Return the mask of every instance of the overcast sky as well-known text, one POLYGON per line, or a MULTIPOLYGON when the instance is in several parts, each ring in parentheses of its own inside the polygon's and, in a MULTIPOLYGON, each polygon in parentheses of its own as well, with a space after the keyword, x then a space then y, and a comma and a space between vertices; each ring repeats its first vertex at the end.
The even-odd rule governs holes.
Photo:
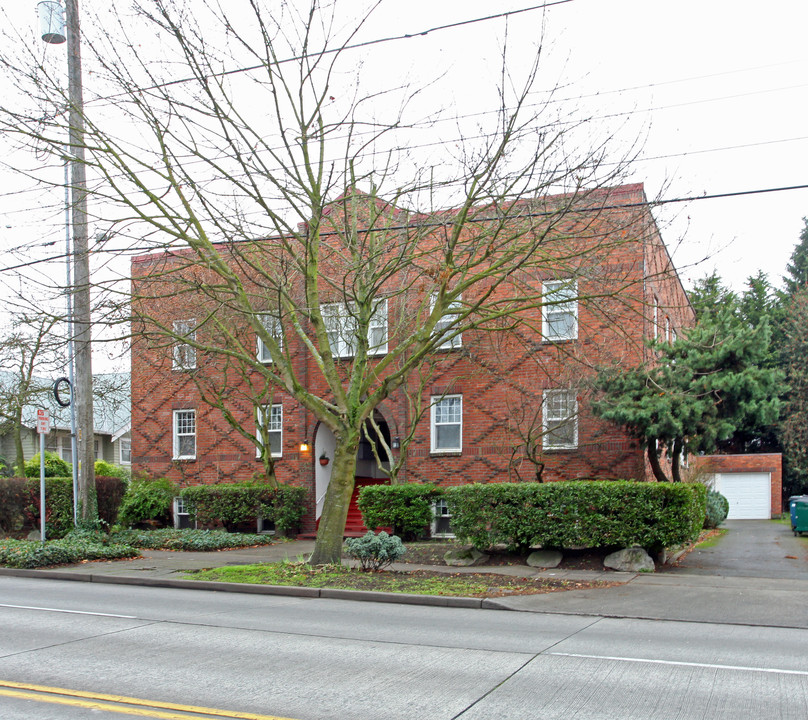
MULTIPOLYGON (((616 154, 640 140, 640 160, 631 168, 630 181, 645 183, 648 198, 672 199, 764 190, 808 183, 808 132, 806 128, 808 53, 804 37, 808 23, 808 4, 791 0, 772 0, 764 5, 743 0, 681 0, 676 3, 642 0, 572 0, 510 18, 507 24, 511 63, 527 62, 544 29, 544 77, 561 85, 555 97, 585 116, 602 118, 603 126, 616 130, 616 154)), ((777 285, 808 213, 808 189, 667 204, 654 211, 685 284, 715 269, 736 289, 742 289, 746 277, 763 269, 777 285)), ((381 72, 419 82, 442 72, 451 82, 452 95, 443 98, 462 114, 489 109, 493 96, 483 90, 495 80, 506 23, 501 19, 431 33, 408 40, 374 46, 362 52, 361 59, 381 72)), ((362 34, 365 39, 423 31, 440 25, 533 6, 536 0, 500 0, 495 3, 472 0, 388 0, 362 34)), ((0 196, 0 248, 22 247, 38 238, 59 240, 61 218, 56 191, 51 191, 52 206, 42 214, 43 198, 35 193, 19 195, 14 179, 2 172, 0 196)), ((21 28, 35 25, 35 0, 1 0, 8 23, 21 28)), ((52 249, 40 248, 4 255, 3 268, 52 249)), ((13 273, 3 272, 1 288, 14 286, 13 273)), ((97 0, 84 0, 83 7, 99 9, 97 0)))

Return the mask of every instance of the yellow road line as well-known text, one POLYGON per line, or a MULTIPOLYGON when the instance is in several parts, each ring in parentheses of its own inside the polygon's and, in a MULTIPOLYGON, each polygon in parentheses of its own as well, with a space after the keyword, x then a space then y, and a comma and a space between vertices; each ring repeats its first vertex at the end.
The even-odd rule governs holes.
POLYGON ((43 702, 70 705, 131 715, 159 718, 163 720, 189 720, 188 713, 213 717, 231 718, 235 720, 293 720, 288 718, 250 713, 234 712, 218 709, 152 701, 124 696, 88 692, 0 680, 0 687, 13 688, 6 690, 0 689, 0 696, 15 697, 43 702), (114 702, 154 709, 128 708, 97 701, 114 702), (174 710, 185 714, 163 712, 159 710, 174 710), (34 692, 18 692, 23 690, 34 692))

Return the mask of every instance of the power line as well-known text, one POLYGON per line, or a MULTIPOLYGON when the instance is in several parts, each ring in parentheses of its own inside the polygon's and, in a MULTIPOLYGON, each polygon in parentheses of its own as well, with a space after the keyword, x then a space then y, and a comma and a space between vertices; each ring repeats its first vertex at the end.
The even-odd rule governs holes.
MULTIPOLYGON (((623 203, 612 205, 605 205, 575 210, 574 212, 600 212, 611 210, 645 207, 651 208, 663 205, 738 197, 808 189, 808 184, 795 185, 730 192, 706 194, 673 198, 652 200, 634 203, 623 203)), ((8 272, 49 262, 65 259, 68 255, 63 253, 56 255, 29 261, 12 266, 0 268, 0 273, 8 272)), ((92 250, 90 254, 142 254, 149 250, 131 248, 105 248, 92 250)), ((519 213, 519 218, 537 218, 552 215, 552 211, 519 213)), ((447 225, 451 221, 435 221, 418 224, 418 227, 441 227, 447 225)), ((397 226, 385 226, 384 230, 398 230, 413 229, 414 225, 401 225, 397 226)), ((498 219, 491 217, 471 218, 469 222, 480 223, 498 219)), ((171 246, 164 246, 164 249, 171 249, 171 246)))

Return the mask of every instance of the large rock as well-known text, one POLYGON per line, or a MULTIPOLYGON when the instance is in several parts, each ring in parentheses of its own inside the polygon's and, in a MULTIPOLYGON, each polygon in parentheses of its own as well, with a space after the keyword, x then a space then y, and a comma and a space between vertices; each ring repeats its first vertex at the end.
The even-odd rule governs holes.
POLYGON ((444 560, 448 566, 452 566, 465 567, 485 564, 488 560, 489 556, 472 547, 448 551, 444 556, 444 560))
POLYGON ((647 552, 641 547, 628 548, 612 553, 604 558, 604 567, 618 571, 629 572, 651 572, 655 571, 655 565, 653 560, 647 552))
POLYGON ((528 565, 532 567, 549 568, 554 568, 559 565, 563 557, 562 551, 554 550, 539 550, 531 552, 526 561, 528 565))

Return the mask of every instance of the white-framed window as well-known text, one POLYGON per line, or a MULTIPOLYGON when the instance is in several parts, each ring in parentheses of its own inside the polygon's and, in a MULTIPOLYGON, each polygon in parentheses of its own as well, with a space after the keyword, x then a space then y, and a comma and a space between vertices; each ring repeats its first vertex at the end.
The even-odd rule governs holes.
MULTIPOLYGON (((178 370, 188 370, 196 368, 196 348, 191 345, 179 341, 174 345, 173 352, 173 369, 178 370)), ((173 328, 175 335, 185 338, 192 341, 196 339, 195 320, 182 320, 173 322, 173 328)))
POLYGON ((438 498, 433 505, 433 518, 431 530, 432 537, 452 538, 456 536, 451 529, 451 516, 447 502, 444 498, 438 498))
MULTIPOLYGON (((261 429, 266 424, 271 457, 281 457, 283 444, 283 408, 282 404, 273 404, 271 405, 264 405, 257 409, 256 418, 257 436, 260 443, 262 435, 261 429)), ((256 448, 256 456, 261 457, 260 448, 256 448)))
POLYGON ((456 452, 462 451, 462 395, 448 395, 432 398, 431 413, 431 452, 435 453, 456 452))
POLYGON ((565 280, 549 281, 543 283, 542 332, 545 340, 554 341, 572 340, 578 337, 578 297, 577 281, 569 279, 565 280))
POLYGON ((94 441, 94 456, 96 460, 102 460, 103 458, 100 440, 96 438, 94 441))
MULTIPOLYGON (((261 314, 259 318, 261 323, 268 334, 277 342, 278 346, 282 348, 282 330, 281 323, 278 317, 271 314, 261 314)), ((272 363, 272 358, 269 349, 261 338, 257 336, 257 359, 263 363, 272 363)))
POLYGON ((655 340, 658 338, 659 330, 659 301, 655 295, 653 298, 653 313, 652 317, 653 327, 653 337, 655 340))
POLYGON ((678 337, 677 331, 676 331, 675 327, 671 327, 671 342, 674 343, 677 341, 678 337))
MULTIPOLYGON (((356 323, 356 318, 352 307, 344 303, 329 303, 322 306, 321 310, 332 353, 338 357, 353 357, 355 353, 356 323)), ((377 302, 368 326, 368 354, 372 355, 385 354, 388 348, 388 324, 387 299, 377 302)))
POLYGON ((196 411, 193 409, 173 410, 173 459, 195 459, 196 455, 196 411))
POLYGON ((197 524, 195 519, 191 515, 188 508, 185 503, 184 498, 179 496, 174 498, 173 504, 174 518, 174 526, 178 529, 195 529, 197 524))
POLYGON ((131 438, 122 438, 119 440, 120 462, 123 465, 127 465, 131 464, 131 438))
POLYGON ((671 324, 670 319, 667 315, 665 318, 665 336, 666 342, 671 342, 671 324))
MULTIPOLYGON (((451 333, 451 326, 455 323, 462 308, 462 298, 460 297, 450 303, 448 308, 436 324, 434 330, 434 335, 441 336, 451 333)), ((449 338, 437 346, 438 349, 452 349, 462 347, 462 333, 449 338)), ((437 295, 433 294, 431 298, 430 307, 430 313, 434 310, 437 295)))
POLYGON ((73 460, 72 445, 71 435, 58 435, 51 431, 46 437, 46 451, 57 454, 61 459, 68 463, 72 464, 73 460))
POLYGON ((577 396, 575 390, 546 390, 543 394, 543 449, 567 449, 576 448, 578 444, 577 396))

